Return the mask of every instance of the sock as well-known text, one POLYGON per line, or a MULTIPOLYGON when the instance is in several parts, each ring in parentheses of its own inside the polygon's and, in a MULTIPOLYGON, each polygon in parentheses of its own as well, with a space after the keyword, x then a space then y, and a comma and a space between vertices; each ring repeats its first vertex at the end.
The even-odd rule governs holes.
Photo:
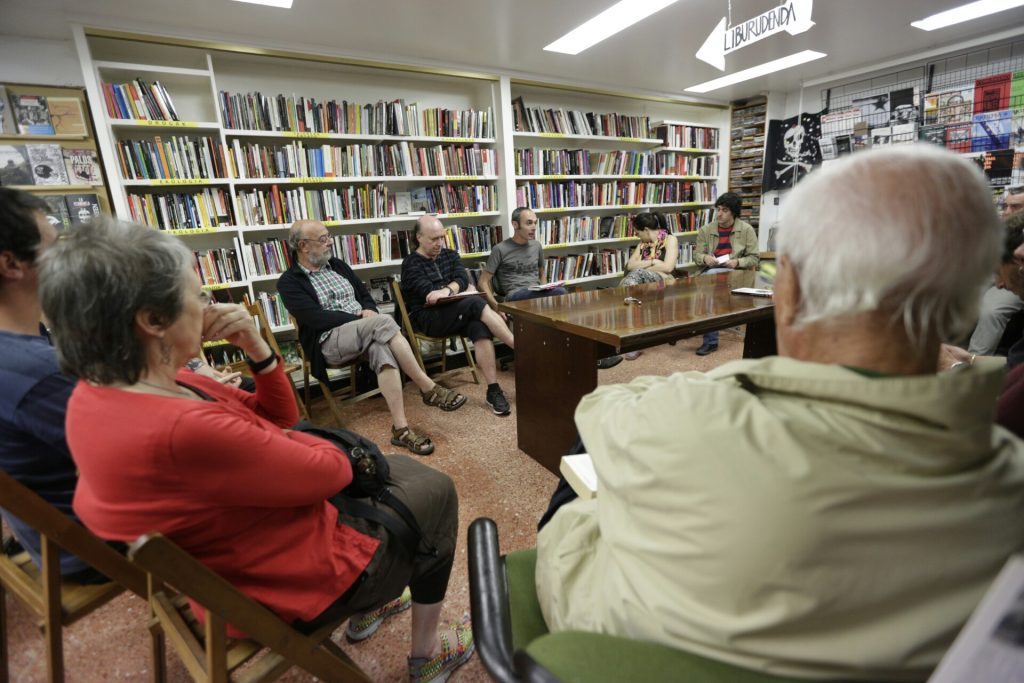
POLYGON ((500 387, 498 383, 493 383, 488 385, 487 390, 488 392, 499 391, 500 387))

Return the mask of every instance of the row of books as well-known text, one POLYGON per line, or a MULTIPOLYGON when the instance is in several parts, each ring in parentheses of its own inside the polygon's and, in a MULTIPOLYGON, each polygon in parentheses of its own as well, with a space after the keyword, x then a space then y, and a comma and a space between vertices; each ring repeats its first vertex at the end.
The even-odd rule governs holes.
POLYGON ((273 293, 262 291, 257 294, 256 299, 268 323, 273 327, 279 327, 290 323, 289 314, 283 303, 281 295, 275 291, 273 293))
MULTIPOLYGON (((500 225, 477 225, 475 226, 452 226, 446 228, 447 246, 461 254, 488 252, 497 244, 503 240, 503 231, 500 225)), ((411 233, 404 233, 411 238, 411 233)))
POLYGON ((695 209, 687 212, 671 213, 664 213, 668 230, 673 233, 690 232, 697 230, 702 226, 711 222, 715 214, 714 208, 705 208, 703 209, 695 209))
MULTIPOLYGON (((634 237, 636 233, 633 224, 633 219, 637 214, 627 213, 614 215, 594 216, 564 216, 556 218, 539 220, 535 237, 542 245, 564 244, 591 240, 634 237)), ((662 214, 666 220, 667 230, 672 233, 679 233, 692 231, 711 221, 714 215, 714 209, 700 209, 695 211, 662 214)))
POLYGON ((78 226, 88 223, 101 215, 101 210, 98 195, 90 193, 82 194, 41 195, 41 198, 48 204, 47 217, 48 221, 60 232, 66 232, 78 226))
POLYGON ((224 248, 192 251, 196 270, 203 284, 210 285, 244 281, 245 277, 239 261, 236 248, 224 248))
POLYGON ((407 104, 401 99, 389 101, 381 100, 374 104, 359 104, 345 100, 320 102, 312 98, 282 95, 266 96, 258 91, 244 94, 221 91, 219 97, 223 123, 228 129, 343 134, 390 135, 426 135, 486 138, 494 137, 492 110, 453 110, 441 108, 429 108, 420 117, 417 103, 407 104))
POLYGON ((221 188, 204 188, 199 192, 155 194, 129 193, 127 199, 129 210, 133 220, 163 230, 175 230, 209 228, 234 224, 230 193, 221 188))
POLYGON ((383 183, 354 186, 308 190, 300 186, 282 189, 275 185, 265 189, 239 190, 236 196, 239 219, 244 225, 264 225, 287 224, 300 219, 313 219, 323 221, 334 221, 383 217, 387 215, 388 201, 388 189, 383 183))
POLYGON ((544 265, 545 280, 549 282, 560 280, 572 280, 597 275, 605 275, 621 273, 629 257, 629 250, 606 249, 598 252, 592 251, 582 254, 545 258, 544 265))
POLYGON ((66 148, 54 143, 13 145, 0 145, 0 186, 25 186, 29 185, 46 186, 85 185, 102 184, 102 177, 95 148, 66 148))
POLYGON ((101 83, 108 116, 112 119, 122 119, 164 121, 180 121, 168 90, 158 81, 148 83, 139 77, 134 80, 123 84, 101 83))
POLYGON ((517 185, 516 200, 518 205, 539 208, 548 208, 650 204, 705 202, 713 202, 717 196, 717 184, 712 181, 618 181, 605 182, 557 181, 553 182, 533 182, 517 185))
POLYGON ((532 107, 526 107, 523 97, 518 97, 512 101, 515 129, 519 132, 552 133, 571 135, 592 135, 650 139, 650 117, 611 113, 605 114, 572 110, 532 107))
POLYGON ((47 96, 9 92, 5 86, 0 86, 0 134, 5 135, 23 134, 30 135, 59 135, 88 136, 88 129, 79 97, 47 96))
POLYGON ((270 237, 264 240, 243 243, 236 237, 234 241, 237 252, 242 254, 248 276, 252 278, 262 276, 282 273, 292 265, 291 253, 287 244, 283 238, 270 237))
POLYGON ((697 149, 717 150, 719 143, 719 130, 714 128, 681 124, 666 124, 658 127, 658 135, 666 146, 697 149))
POLYGON ((252 178, 395 176, 473 176, 497 174, 497 154, 495 150, 477 145, 447 145, 417 146, 404 141, 393 144, 312 145, 299 141, 283 145, 267 145, 235 139, 232 143, 233 177, 252 178))
POLYGON ((517 175, 587 175, 591 174, 616 175, 718 175, 718 155, 696 156, 673 152, 621 150, 609 152, 591 152, 587 150, 549 149, 532 148, 516 150, 515 167, 517 175))
POLYGON ((683 242, 681 241, 678 246, 677 267, 682 268, 693 264, 694 259, 695 243, 691 242, 683 242))
POLYGON ((192 138, 183 136, 171 136, 167 141, 156 135, 152 140, 144 139, 125 139, 116 142, 117 155, 123 179, 134 180, 177 179, 211 179, 227 177, 228 165, 223 144, 209 137, 192 138))

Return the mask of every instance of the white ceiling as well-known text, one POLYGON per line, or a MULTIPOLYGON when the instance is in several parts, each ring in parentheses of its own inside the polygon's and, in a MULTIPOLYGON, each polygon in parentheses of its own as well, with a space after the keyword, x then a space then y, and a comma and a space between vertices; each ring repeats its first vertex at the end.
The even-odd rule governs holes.
MULTIPOLYGON (((544 52, 542 47, 612 4, 613 0, 296 0, 291 11, 221 0, 0 0, 0 35, 67 39, 71 22, 177 36, 196 37, 307 52, 319 52, 414 64, 467 66, 480 70, 634 92, 684 95, 683 88, 723 75, 717 69, 694 58, 694 54, 731 4, 734 25, 780 4, 771 0, 682 0, 576 56, 544 52)), ((893 60, 910 60, 930 51, 997 34, 1024 34, 1024 7, 938 31, 926 32, 911 27, 909 22, 965 2, 961 0, 815 0, 812 18, 817 25, 798 37, 779 33, 726 57, 726 74, 808 48, 829 54, 827 58, 763 78, 710 93, 703 98, 723 102, 767 91, 793 91, 803 82, 893 60)))

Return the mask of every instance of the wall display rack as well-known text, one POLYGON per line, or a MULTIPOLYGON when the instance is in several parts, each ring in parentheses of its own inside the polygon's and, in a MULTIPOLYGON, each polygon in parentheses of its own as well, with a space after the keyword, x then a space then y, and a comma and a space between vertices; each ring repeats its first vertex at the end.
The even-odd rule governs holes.
POLYGON ((746 220, 758 231, 759 227, 766 125, 767 100, 764 96, 732 103, 731 127, 729 190, 740 195, 743 208, 741 217, 746 220))

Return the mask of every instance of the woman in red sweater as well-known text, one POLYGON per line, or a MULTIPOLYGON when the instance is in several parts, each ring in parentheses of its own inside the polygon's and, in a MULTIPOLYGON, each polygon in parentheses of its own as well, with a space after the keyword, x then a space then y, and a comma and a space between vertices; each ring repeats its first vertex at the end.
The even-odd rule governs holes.
POLYGON ((471 656, 473 646, 468 624, 437 631, 453 559, 457 524, 457 497, 450 478, 405 456, 389 456, 394 492, 415 513, 427 543, 439 549, 437 555, 412 554, 378 524, 340 514, 326 499, 352 482, 349 458, 329 441, 287 429, 299 419, 293 393, 279 363, 242 306, 211 302, 194 270, 192 255, 175 237, 141 226, 103 221, 82 228, 50 250, 40 278, 43 307, 53 327, 62 368, 81 378, 67 406, 67 441, 80 472, 73 509, 90 529, 105 539, 128 541, 158 530, 248 595, 304 630, 314 629, 340 612, 365 612, 350 621, 348 632, 353 640, 368 637, 384 618, 408 605, 397 597, 410 586, 412 606, 411 680, 440 680, 471 656), (224 339, 246 352, 257 387, 253 395, 179 368, 199 353, 202 340, 224 339))

